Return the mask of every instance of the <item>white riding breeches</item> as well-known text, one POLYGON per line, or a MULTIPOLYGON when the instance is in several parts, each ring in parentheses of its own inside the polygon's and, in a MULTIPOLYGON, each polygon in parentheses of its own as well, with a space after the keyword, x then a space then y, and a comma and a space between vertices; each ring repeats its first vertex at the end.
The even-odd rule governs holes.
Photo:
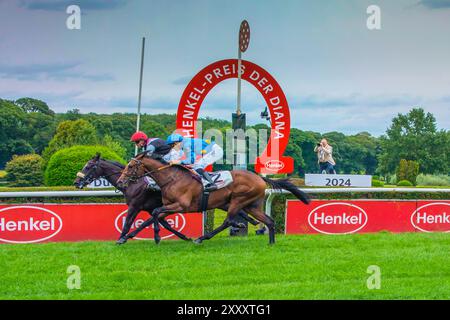
POLYGON ((223 158, 223 153, 224 155, 223 149, 218 144, 214 144, 211 148, 210 152, 206 154, 194 164, 194 169, 204 169, 208 166, 223 158))

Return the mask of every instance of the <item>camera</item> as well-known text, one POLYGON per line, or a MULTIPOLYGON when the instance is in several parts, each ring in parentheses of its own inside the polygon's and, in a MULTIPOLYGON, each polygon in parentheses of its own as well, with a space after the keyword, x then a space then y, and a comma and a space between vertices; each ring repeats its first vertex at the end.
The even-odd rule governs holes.
POLYGON ((317 146, 320 146, 322 144, 318 143, 317 142, 317 146))

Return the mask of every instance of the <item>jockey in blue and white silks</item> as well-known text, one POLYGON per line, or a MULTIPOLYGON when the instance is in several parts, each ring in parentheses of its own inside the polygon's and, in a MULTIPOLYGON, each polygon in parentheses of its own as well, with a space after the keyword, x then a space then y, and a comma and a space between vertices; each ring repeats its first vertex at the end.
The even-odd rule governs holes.
POLYGON ((211 165, 223 157, 223 150, 217 143, 207 140, 192 138, 185 138, 178 134, 172 134, 167 138, 167 143, 173 145, 172 150, 165 156, 165 160, 171 163, 192 164, 194 169, 209 182, 204 191, 213 191, 217 189, 217 187, 210 176, 208 172, 204 170, 207 166, 211 165), (187 157, 183 160, 181 160, 184 155, 187 157), (199 159, 198 156, 202 156, 199 159))

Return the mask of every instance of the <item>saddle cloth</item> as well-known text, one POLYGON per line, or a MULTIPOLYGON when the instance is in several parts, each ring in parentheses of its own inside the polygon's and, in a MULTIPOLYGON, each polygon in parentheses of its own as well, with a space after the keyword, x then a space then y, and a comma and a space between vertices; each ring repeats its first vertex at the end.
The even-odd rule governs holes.
MULTIPOLYGON (((217 186, 218 189, 224 188, 233 182, 233 179, 230 171, 218 171, 214 172, 209 173, 212 179, 217 186)), ((160 188, 154 180, 148 176, 144 176, 144 180, 147 184, 147 188, 152 190, 156 190, 160 191, 160 188)), ((201 178, 203 186, 205 187, 209 182, 199 175, 196 171, 193 170, 191 171, 197 175, 197 177, 201 178)))
MULTIPOLYGON (((215 172, 209 172, 209 174, 216 185, 218 189, 224 188, 233 182, 233 179, 230 171, 217 171, 215 172)), ((202 181, 204 188, 209 182, 202 177, 202 181)))

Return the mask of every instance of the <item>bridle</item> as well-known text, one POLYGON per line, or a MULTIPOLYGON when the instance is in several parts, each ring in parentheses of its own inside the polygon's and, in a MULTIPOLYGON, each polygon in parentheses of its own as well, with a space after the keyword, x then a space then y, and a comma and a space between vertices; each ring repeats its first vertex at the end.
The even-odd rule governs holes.
POLYGON ((99 179, 102 178, 106 178, 121 172, 121 171, 114 172, 110 174, 106 175, 101 175, 97 177, 92 176, 96 171, 99 166, 100 159, 95 162, 95 163, 89 170, 86 174, 82 172, 78 172, 76 175, 80 180, 79 184, 84 187, 84 186, 88 185, 94 181, 99 179))
POLYGON ((131 159, 137 163, 133 166, 131 173, 125 172, 123 172, 123 176, 124 174, 128 179, 128 181, 133 183, 142 178, 146 176, 151 176, 154 180, 153 174, 159 171, 163 170, 172 166, 172 164, 168 164, 150 171, 148 171, 144 164, 143 165, 142 161, 135 158, 131 159), (144 170, 144 174, 140 175, 137 175, 137 172, 141 166, 142 166, 144 170))

